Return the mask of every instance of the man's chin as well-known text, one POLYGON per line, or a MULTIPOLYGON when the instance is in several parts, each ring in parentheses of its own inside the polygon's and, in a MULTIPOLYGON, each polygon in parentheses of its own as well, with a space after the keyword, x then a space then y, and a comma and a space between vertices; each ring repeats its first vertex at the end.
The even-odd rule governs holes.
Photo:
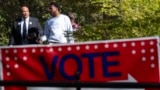
POLYGON ((30 16, 28 16, 23 16, 23 18, 26 18, 30 16))

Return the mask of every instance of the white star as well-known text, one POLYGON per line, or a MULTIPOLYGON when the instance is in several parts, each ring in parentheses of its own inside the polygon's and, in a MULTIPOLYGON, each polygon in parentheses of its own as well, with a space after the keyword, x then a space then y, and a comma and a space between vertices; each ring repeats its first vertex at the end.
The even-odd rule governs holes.
POLYGON ((153 48, 149 50, 151 51, 149 52, 154 53, 154 49, 153 48))
POLYGON ((136 54, 136 50, 132 50, 132 54, 136 54))
POLYGON ((141 41, 141 46, 144 46, 145 44, 144 40, 142 43, 141 41))
POLYGON ((141 52, 142 54, 146 53, 145 49, 142 49, 141 52))
POLYGON ((154 42, 152 41, 150 41, 150 45, 154 45, 154 42))
POLYGON ((152 63, 151 66, 151 68, 155 68, 155 64, 152 63))
POLYGON ((133 47, 136 45, 135 42, 132 42, 131 45, 133 47))
POLYGON ((113 43, 113 47, 116 48, 119 46, 115 43, 114 45, 113 43))
POLYGON ((76 46, 76 50, 80 50, 80 46, 76 46))
POLYGON ((98 45, 94 45, 94 49, 98 49, 98 45))
POLYGON ((89 50, 90 46, 89 48, 89 45, 86 45, 85 48, 87 50, 89 50))
POLYGON ((70 47, 68 47, 67 50, 70 51, 73 49, 70 47))
POLYGON ((6 55, 8 52, 9 54, 9 50, 5 50, 6 55))
POLYGON ((25 49, 23 49, 23 53, 26 53, 28 51, 25 49))
POLYGON ((16 64, 14 65, 15 69, 19 68, 19 66, 20 65, 16 64))
POLYGON ((13 59, 17 61, 19 59, 17 57, 13 57, 15 58, 13 59))
POLYGON ((8 57, 5 58, 7 62, 8 61, 11 59, 8 57))
POLYGON ((9 72, 7 72, 7 76, 10 76, 12 74, 9 72))
POLYGON ((60 48, 59 46, 58 51, 61 52, 62 50, 61 46, 60 48))
POLYGON ((10 64, 9 66, 7 63, 6 68, 10 68, 10 64))
POLYGON ((26 61, 27 59, 26 55, 25 57, 24 55, 23 60, 26 61))
POLYGON ((152 61, 156 59, 154 58, 156 57, 152 56, 150 58, 152 61))
POLYGON ((125 47, 128 45, 125 43, 123 43, 122 46, 125 47))
POLYGON ((36 51, 37 50, 33 48, 32 51, 32 53, 35 53, 36 51))
POLYGON ((146 57, 142 57, 142 61, 146 61, 146 57))
POLYGON ((42 47, 40 50, 41 53, 45 51, 44 50, 42 47))
POLYGON ((17 53, 17 49, 15 49, 14 48, 13 53, 17 53))
POLYGON ((49 51, 52 52, 53 52, 53 48, 50 48, 49 51))
POLYGON ((109 48, 109 45, 107 44, 104 45, 105 48, 109 48))

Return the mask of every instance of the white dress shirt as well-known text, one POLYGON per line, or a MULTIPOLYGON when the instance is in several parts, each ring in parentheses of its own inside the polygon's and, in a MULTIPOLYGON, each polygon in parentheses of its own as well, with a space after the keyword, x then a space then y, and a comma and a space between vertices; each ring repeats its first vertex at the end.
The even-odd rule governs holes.
MULTIPOLYGON (((29 17, 28 17, 24 20, 26 20, 26 26, 27 34, 25 35, 28 35, 28 31, 29 23, 29 17)), ((21 34, 23 38, 23 30, 24 18, 22 18, 21 25, 21 34)))

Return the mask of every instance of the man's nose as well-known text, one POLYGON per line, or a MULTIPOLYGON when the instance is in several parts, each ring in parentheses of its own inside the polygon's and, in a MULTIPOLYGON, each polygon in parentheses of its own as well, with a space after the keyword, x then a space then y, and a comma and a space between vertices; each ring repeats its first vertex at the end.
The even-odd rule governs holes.
POLYGON ((24 14, 26 15, 28 13, 25 12, 24 14))

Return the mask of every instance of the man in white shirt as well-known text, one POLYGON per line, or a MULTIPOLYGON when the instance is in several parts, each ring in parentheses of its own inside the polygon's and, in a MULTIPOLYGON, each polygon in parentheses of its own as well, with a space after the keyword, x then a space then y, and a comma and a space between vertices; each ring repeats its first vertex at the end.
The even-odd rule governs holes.
POLYGON ((74 41, 72 37, 72 27, 69 17, 65 15, 60 13, 60 6, 56 3, 52 2, 54 3, 50 3, 49 5, 50 13, 52 17, 51 17, 46 21, 44 29, 44 36, 42 37, 42 41, 46 41, 50 44, 59 43, 73 43, 74 41))

